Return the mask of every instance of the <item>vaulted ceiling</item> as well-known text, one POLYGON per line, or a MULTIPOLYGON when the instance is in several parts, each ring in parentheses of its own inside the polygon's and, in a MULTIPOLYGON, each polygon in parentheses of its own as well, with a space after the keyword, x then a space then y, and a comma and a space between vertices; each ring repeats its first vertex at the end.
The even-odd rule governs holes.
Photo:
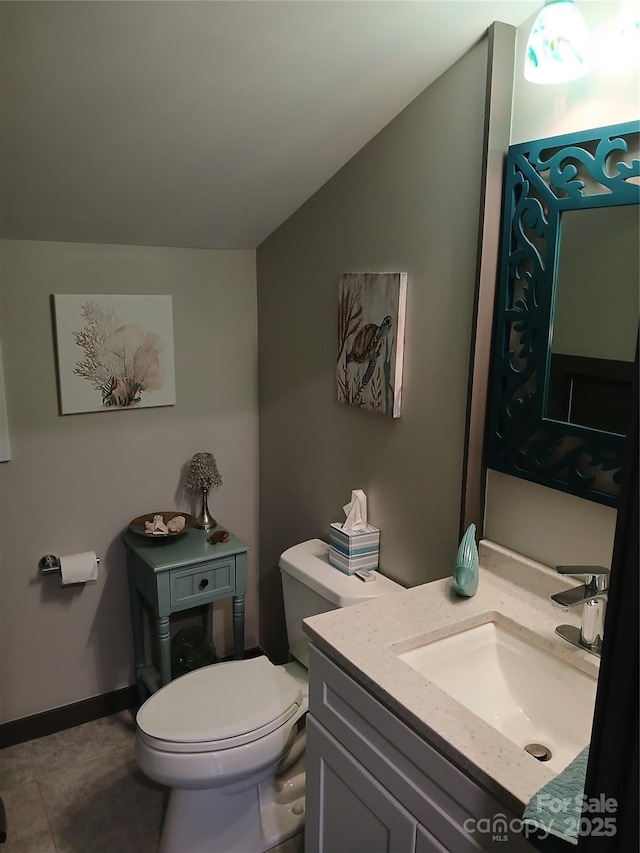
POLYGON ((520 0, 334 2, 295 0, 131 2, 51 2, 0 2, 0 71, 3 89, 0 107, 0 236, 11 238, 219 248, 254 248, 412 100, 477 41, 495 19, 518 26, 541 5, 520 0))

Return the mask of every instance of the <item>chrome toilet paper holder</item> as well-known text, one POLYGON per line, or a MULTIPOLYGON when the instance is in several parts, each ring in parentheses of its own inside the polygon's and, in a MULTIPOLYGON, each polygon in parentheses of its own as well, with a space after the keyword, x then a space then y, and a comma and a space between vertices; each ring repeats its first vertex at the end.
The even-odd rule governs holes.
MULTIPOLYGON (((41 574, 49 574, 56 573, 61 571, 61 565, 60 558, 52 554, 46 554, 38 561, 38 568, 41 574)), ((100 565, 100 558, 96 557, 96 563, 100 565)))

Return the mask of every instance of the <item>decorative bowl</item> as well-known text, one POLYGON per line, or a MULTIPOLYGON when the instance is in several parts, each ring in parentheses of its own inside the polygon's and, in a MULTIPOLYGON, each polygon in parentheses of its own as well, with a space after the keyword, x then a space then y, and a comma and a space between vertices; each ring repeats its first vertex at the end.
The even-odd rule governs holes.
POLYGON ((131 521, 128 529, 133 533, 144 536, 148 539, 163 541, 177 537, 182 535, 195 526, 196 520, 194 516, 188 513, 179 511, 158 511, 139 516, 131 521), (185 526, 179 531, 170 531, 166 534, 162 533, 148 533, 145 527, 145 522, 153 522, 155 515, 161 515, 165 525, 171 520, 179 515, 185 518, 185 526))

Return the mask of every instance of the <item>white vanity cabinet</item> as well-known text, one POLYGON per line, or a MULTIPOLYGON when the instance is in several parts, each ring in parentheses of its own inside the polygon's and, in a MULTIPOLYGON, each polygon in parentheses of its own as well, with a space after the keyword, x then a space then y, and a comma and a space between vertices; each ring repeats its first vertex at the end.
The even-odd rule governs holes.
POLYGON ((512 853, 531 853, 533 847, 517 834, 507 829, 508 838, 504 837, 506 825, 516 816, 415 732, 316 647, 311 645, 309 665, 309 713, 307 719, 307 779, 305 847, 307 853, 471 853, 508 849, 512 853), (475 822, 481 818, 486 822, 478 829, 475 822))
POLYGON ((417 822, 383 786, 369 773, 315 719, 307 717, 307 804, 306 849, 336 853, 344 851, 389 851, 393 853, 404 853, 415 850, 417 822), (314 804, 314 819, 310 824, 310 801, 314 804))

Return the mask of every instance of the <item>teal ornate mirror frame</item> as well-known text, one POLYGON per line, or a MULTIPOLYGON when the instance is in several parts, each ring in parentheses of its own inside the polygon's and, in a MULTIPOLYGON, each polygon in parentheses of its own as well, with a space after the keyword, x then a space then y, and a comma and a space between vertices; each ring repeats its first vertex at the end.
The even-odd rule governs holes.
POLYGON ((548 417, 550 366, 563 212, 588 209, 640 204, 640 122, 622 124, 510 146, 506 162, 500 269, 494 332, 487 467, 607 505, 617 507, 625 436, 621 433, 548 417))

